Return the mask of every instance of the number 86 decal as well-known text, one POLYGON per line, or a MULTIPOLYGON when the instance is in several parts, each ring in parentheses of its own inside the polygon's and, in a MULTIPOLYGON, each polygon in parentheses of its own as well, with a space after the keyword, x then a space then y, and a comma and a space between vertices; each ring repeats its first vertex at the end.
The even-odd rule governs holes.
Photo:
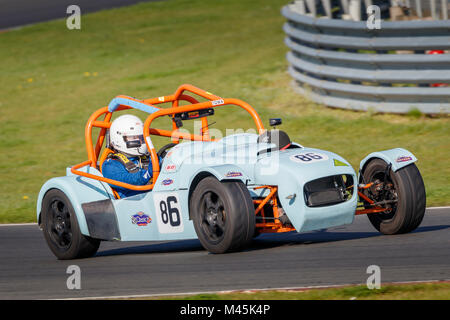
POLYGON ((184 230, 182 214, 180 203, 176 192, 165 192, 161 193, 154 193, 154 203, 156 211, 158 229, 160 233, 176 233, 181 232, 184 230))
POLYGON ((174 227, 179 226, 181 222, 180 217, 179 211, 176 207, 172 207, 171 203, 177 203, 177 199, 173 196, 168 196, 165 202, 164 200, 160 201, 160 210, 162 221, 165 225, 166 224, 170 221, 170 225, 174 227))
POLYGON ((291 161, 301 163, 311 163, 326 160, 328 160, 328 156, 324 154, 312 152, 307 152, 309 153, 304 153, 291 156, 290 159, 291 161))

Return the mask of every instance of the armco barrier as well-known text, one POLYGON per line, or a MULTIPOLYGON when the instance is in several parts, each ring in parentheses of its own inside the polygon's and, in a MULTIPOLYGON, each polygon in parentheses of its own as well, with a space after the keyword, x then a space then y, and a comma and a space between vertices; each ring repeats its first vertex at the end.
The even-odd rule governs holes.
POLYGON ((381 21, 381 29, 368 29, 365 21, 353 21, 322 18, 315 18, 297 13, 289 5, 282 8, 282 14, 288 19, 283 28, 286 34, 285 43, 290 49, 287 55, 289 66, 289 72, 294 79, 294 88, 314 101, 329 106, 352 109, 396 113, 405 113, 413 109, 429 114, 450 113, 450 53, 438 54, 427 54, 432 50, 450 50, 450 20, 428 21, 381 21))

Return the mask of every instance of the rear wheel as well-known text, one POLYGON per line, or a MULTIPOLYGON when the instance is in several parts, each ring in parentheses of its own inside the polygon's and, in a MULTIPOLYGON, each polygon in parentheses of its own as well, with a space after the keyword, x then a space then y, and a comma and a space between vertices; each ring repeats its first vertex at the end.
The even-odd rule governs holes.
POLYGON ((192 213, 194 225, 198 238, 205 249, 212 253, 222 253, 240 250, 250 243, 253 237, 255 228, 255 219, 254 208, 252 200, 248 190, 242 182, 221 182, 213 177, 208 177, 200 181, 193 193, 190 202, 190 212, 192 213))
MULTIPOLYGON (((372 186, 364 191, 365 195, 380 205, 377 206, 386 207, 387 211, 378 213, 369 213, 368 217, 373 226, 383 234, 398 234, 410 232, 417 228, 420 224, 425 213, 426 203, 425 187, 420 173, 415 164, 411 164, 394 172, 386 162, 380 159, 374 159, 367 164, 362 173, 365 183, 373 183, 372 186)), ((368 202, 364 202, 366 209, 372 208, 368 202)))
POLYGON ((91 257, 97 252, 100 244, 100 240, 87 237, 81 234, 75 212, 68 198, 61 190, 55 189, 51 189, 45 195, 42 202, 41 216, 42 226, 44 236, 50 249, 58 259, 62 260, 91 257))

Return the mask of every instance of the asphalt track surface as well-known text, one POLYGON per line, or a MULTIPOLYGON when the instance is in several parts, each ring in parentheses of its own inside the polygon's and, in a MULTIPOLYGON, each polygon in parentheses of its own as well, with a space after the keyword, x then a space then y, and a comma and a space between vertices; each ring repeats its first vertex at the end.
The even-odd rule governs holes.
POLYGON ((335 285, 365 283, 369 276, 366 272, 369 265, 378 265, 381 269, 381 282, 433 280, 450 280, 450 208, 428 210, 420 227, 412 233, 401 235, 387 236, 379 234, 370 224, 366 216, 357 216, 351 225, 302 234, 294 233, 273 235, 265 234, 256 238, 250 248, 242 252, 218 255, 210 254, 203 250, 198 240, 191 240, 168 242, 103 242, 97 255, 93 258, 67 261, 58 261, 49 250, 37 225, 13 226, 0 226, 0 299, 50 299, 176 293, 189 292, 205 292, 226 290, 335 285), (66 283, 69 276, 66 272, 69 265, 78 265, 81 270, 81 290, 68 290, 66 283))
POLYGON ((156 1, 163 1, 161 0, 0 0, 0 29, 6 29, 29 24, 61 18, 70 16, 66 12, 68 5, 78 5, 81 10, 81 14, 117 7, 130 5, 141 2, 156 1))

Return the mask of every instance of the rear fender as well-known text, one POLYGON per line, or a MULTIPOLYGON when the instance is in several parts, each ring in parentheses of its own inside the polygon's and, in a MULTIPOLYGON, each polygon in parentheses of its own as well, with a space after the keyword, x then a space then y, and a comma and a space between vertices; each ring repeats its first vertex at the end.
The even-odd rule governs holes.
POLYGON ((101 200, 110 199, 109 193, 105 188, 103 184, 99 181, 79 176, 67 176, 63 177, 58 177, 48 180, 42 187, 39 193, 37 203, 37 220, 40 224, 40 217, 43 198, 48 191, 52 189, 58 189, 65 193, 74 208, 78 223, 82 234, 88 236, 90 235, 88 229, 86 219, 82 207, 83 203, 101 200))

